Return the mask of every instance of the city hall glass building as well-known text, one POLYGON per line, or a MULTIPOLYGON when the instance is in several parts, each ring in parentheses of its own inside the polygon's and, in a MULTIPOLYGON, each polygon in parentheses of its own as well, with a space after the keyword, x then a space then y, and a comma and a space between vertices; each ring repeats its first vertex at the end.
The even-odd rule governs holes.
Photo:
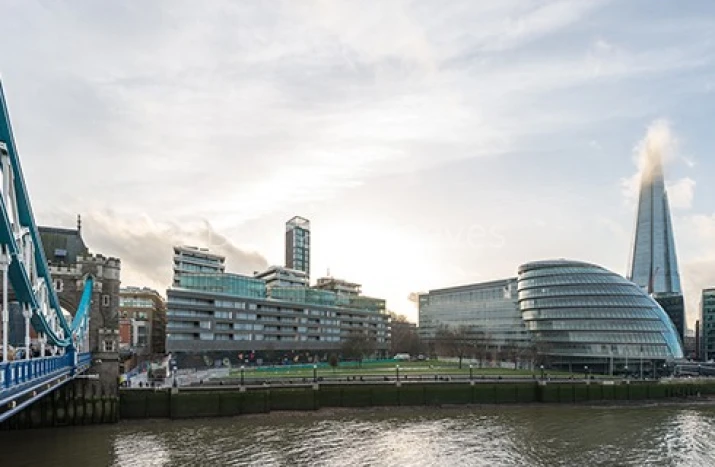
POLYGON ((644 361, 651 366, 683 358, 682 345, 675 327, 660 305, 639 286, 614 273, 593 264, 564 260, 530 262, 521 266, 518 273, 518 302, 526 327, 532 334, 538 352, 551 366, 564 367, 588 366, 596 371, 624 371, 628 365, 632 372, 644 361))

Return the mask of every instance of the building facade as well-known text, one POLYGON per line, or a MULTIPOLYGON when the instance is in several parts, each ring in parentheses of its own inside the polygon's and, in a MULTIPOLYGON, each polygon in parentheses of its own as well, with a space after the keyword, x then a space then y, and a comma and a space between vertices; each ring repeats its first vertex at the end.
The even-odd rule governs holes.
POLYGON ((681 342, 685 336, 685 310, 681 286, 672 224, 667 193, 665 186, 662 158, 659 154, 653 154, 648 159, 642 173, 631 267, 628 278, 657 300, 676 326, 681 342))
POLYGON ((77 230, 42 226, 38 228, 58 299, 63 309, 72 311, 76 310, 83 292, 85 278, 90 275, 94 278, 89 326, 89 346, 94 358, 94 364, 91 371, 100 375, 99 381, 87 381, 89 385, 96 389, 97 394, 113 395, 117 393, 117 383, 119 372, 119 327, 118 312, 121 264, 120 259, 90 254, 81 236, 81 225, 78 221, 77 230))
POLYGON ((700 325, 701 330, 700 347, 700 355, 702 360, 707 361, 715 360, 715 287, 702 290, 700 308, 701 308, 700 325))
POLYGON ((254 273, 254 277, 265 281, 266 286, 269 290, 275 287, 306 287, 309 285, 308 281, 308 277, 305 271, 290 269, 286 267, 278 266, 269 266, 266 270, 254 273))
POLYGON ((587 367, 600 372, 633 371, 638 365, 642 369, 644 364, 653 371, 664 363, 683 358, 682 344, 672 322, 657 302, 640 287, 620 276, 596 265, 576 261, 557 260, 527 263, 519 268, 518 283, 518 303, 527 329, 531 332, 538 352, 551 366, 573 369, 587 367))
POLYGON ((305 272, 308 282, 310 277, 310 243, 311 239, 310 230, 310 221, 302 217, 295 216, 286 223, 285 260, 285 265, 287 268, 305 272))
POLYGON ((165 354, 166 322, 166 306, 164 300, 158 292, 152 289, 135 287, 125 287, 120 289, 119 305, 120 325, 120 350, 130 350, 138 355, 147 356, 156 356, 165 354))
POLYGON ((177 360, 180 367, 200 365, 204 362, 228 361, 232 364, 270 362, 286 360, 303 362, 327 358, 328 353, 338 353, 346 338, 355 333, 362 333, 373 343, 374 354, 384 356, 389 348, 389 318, 384 309, 384 299, 380 305, 374 299, 365 306, 338 303, 337 296, 331 292, 302 287, 274 287, 269 292, 264 281, 251 277, 225 273, 187 275, 181 278, 180 285, 167 290, 168 301, 167 349, 177 360))
POLYGON ((434 290, 419 296, 419 329, 420 337, 427 342, 437 338, 440 328, 445 327, 453 329, 462 328, 479 340, 490 349, 500 349, 514 346, 524 348, 530 346, 530 337, 523 323, 517 300, 517 278, 507 279, 434 290))
POLYGON ((173 250, 174 254, 173 259, 173 284, 178 286, 180 278, 184 274, 209 273, 223 273, 225 270, 225 257, 217 254, 211 253, 208 249, 191 246, 175 246, 173 250))

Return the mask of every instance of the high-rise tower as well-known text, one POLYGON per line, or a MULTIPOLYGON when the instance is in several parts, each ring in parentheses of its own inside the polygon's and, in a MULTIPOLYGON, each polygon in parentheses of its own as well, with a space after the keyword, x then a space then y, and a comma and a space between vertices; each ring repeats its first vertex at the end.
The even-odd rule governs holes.
POLYGON ((681 287, 672 225, 667 193, 664 180, 662 156, 658 150, 650 150, 642 174, 633 252, 629 279, 644 289, 658 301, 668 314, 675 325, 682 340, 684 339, 685 321, 684 305, 681 287))
POLYGON ((310 223, 308 219, 297 216, 289 220, 286 225, 285 262, 287 268, 298 270, 306 273, 306 278, 309 282, 310 268, 310 223))

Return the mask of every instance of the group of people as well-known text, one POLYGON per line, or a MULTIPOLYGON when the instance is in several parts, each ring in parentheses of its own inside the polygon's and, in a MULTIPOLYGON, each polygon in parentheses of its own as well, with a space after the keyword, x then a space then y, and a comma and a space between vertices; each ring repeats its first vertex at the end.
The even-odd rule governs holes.
MULTIPOLYGON (((8 356, 7 361, 21 360, 26 359, 25 348, 18 348, 8 345, 8 356)), ((40 349, 32 343, 30 346, 30 358, 38 358, 41 356, 40 349)), ((52 356, 52 352, 50 348, 46 348, 45 352, 45 356, 52 356)), ((3 351, 0 347, 0 361, 4 361, 3 356, 3 351)))

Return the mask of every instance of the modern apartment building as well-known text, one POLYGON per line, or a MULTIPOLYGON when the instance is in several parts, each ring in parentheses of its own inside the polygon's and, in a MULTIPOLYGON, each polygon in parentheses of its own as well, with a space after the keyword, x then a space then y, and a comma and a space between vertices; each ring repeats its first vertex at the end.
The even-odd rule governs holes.
POLYGON ((309 281, 310 273, 310 220, 297 216, 289 220, 286 224, 285 259, 285 265, 287 268, 305 272, 307 278, 309 281))
POLYGON ((700 353, 701 359, 705 361, 715 360, 715 288, 709 288, 702 291, 700 307, 701 307, 700 328, 701 326, 700 353))
MULTIPOLYGON (((253 277, 225 272, 223 257, 211 253, 203 249, 176 247, 174 251, 174 278, 172 287, 167 290, 167 327, 166 350, 176 358, 179 366, 194 366, 226 359, 235 364, 262 360, 274 362, 279 360, 304 361, 327 358, 328 353, 339 353, 344 340, 357 333, 364 335, 371 346, 373 354, 383 356, 389 351, 389 317, 386 312, 385 300, 361 295, 358 283, 347 291, 334 284, 351 284, 341 280, 331 285, 321 280, 322 288, 308 288, 308 270, 273 266, 262 272, 255 273, 253 277), (194 266, 211 268, 211 271, 191 271, 194 266)), ((297 233, 302 240, 292 246, 304 250, 299 257, 307 259, 307 234, 297 233)), ((308 232, 306 223, 297 222, 296 232, 308 232)), ((293 263, 306 269, 307 261, 293 263)))
POLYGON ((339 353, 343 341, 352 334, 360 333, 366 336, 373 345, 375 354, 384 356, 388 350, 389 317, 384 310, 384 300, 377 300, 340 304, 335 293, 304 287, 275 287, 268 291, 264 281, 252 277, 224 273, 220 274, 195 274, 182 277, 179 285, 168 290, 168 307, 167 350, 177 358, 180 366, 193 366, 205 356, 211 361, 227 359, 234 364, 243 363, 249 354, 264 361, 274 361, 286 358, 290 360, 312 361, 316 358, 325 359, 330 351, 339 353))
POLYGON ((191 246, 174 246, 173 269, 174 276, 173 284, 178 285, 181 276, 185 274, 206 273, 220 273, 225 272, 225 257, 217 254, 211 253, 208 249, 191 246))
POLYGON ((308 287, 308 277, 305 271, 290 269, 286 267, 272 265, 268 267, 266 270, 254 273, 254 277, 265 281, 267 289, 271 289, 274 287, 308 287))
POLYGON ((165 353, 166 325, 166 306, 164 300, 158 292, 150 288, 128 287, 122 287, 119 294, 119 302, 120 350, 131 350, 138 355, 160 355, 165 353))

